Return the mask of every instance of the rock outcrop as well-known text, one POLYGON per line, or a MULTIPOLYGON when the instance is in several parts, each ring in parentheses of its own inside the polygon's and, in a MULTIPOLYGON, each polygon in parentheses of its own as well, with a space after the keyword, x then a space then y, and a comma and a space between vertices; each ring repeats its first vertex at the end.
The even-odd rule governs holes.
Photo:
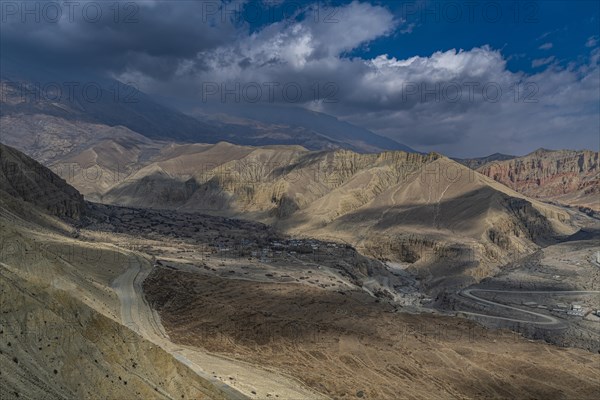
POLYGON ((476 169, 481 173, 525 195, 536 198, 553 201, 567 205, 585 207, 600 211, 600 182, 599 153, 587 150, 581 151, 571 151, 567 150, 553 151, 540 149, 528 155, 510 160, 490 162, 476 169))

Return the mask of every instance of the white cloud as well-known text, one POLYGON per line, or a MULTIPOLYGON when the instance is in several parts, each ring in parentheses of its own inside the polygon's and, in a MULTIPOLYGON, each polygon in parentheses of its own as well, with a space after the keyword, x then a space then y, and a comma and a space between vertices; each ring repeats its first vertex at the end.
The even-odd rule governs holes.
MULTIPOLYGON (((396 109, 368 110, 362 113, 347 114, 345 118, 351 122, 362 124, 379 133, 392 137, 423 151, 438 151, 455 156, 470 156, 488 154, 498 151, 511 154, 523 154, 540 147, 555 148, 589 148, 598 150, 598 132, 600 128, 598 109, 600 102, 600 71, 597 57, 591 57, 590 63, 582 66, 563 69, 551 67, 539 73, 531 75, 510 72, 503 68, 497 70, 477 81, 483 86, 486 81, 498 83, 503 93, 495 102, 483 96, 475 97, 473 101, 454 101, 441 93, 440 100, 418 101, 408 108, 406 102, 399 104, 396 109)), ((462 77, 454 77, 455 81, 462 81, 462 77)), ((497 53, 482 58, 493 58, 497 53)))
POLYGON ((545 43, 540 46, 539 45, 539 49, 544 50, 548 50, 552 48, 553 48, 553 43, 549 42, 548 42, 546 43, 545 43))
POLYGON ((590 36, 587 40, 585 46, 591 48, 596 47, 598 43, 598 38, 594 36, 590 36))
POLYGON ((551 57, 536 59, 534 59, 531 64, 533 68, 537 68, 549 64, 555 60, 555 57, 553 56, 549 56, 551 57))
POLYGON ((304 66, 311 60, 317 60, 329 58, 337 58, 344 52, 349 51, 373 40, 392 33, 397 24, 392 14, 385 8, 364 3, 353 2, 346 6, 329 9, 320 9, 316 11, 307 8, 307 15, 302 22, 290 21, 286 20, 272 24, 260 31, 240 40, 239 45, 224 47, 215 52, 201 53, 198 58, 206 57, 210 59, 235 63, 238 58, 247 59, 253 66, 261 66, 274 63, 290 65, 295 68, 300 68, 304 66))
MULTIPOLYGON (((600 88, 598 63, 600 51, 592 50, 588 64, 563 68, 554 63, 555 56, 533 60, 533 68, 545 67, 535 74, 509 71, 506 59, 500 50, 485 46, 468 49, 454 49, 402 59, 384 53, 369 59, 347 57, 348 52, 402 29, 402 24, 384 7, 355 2, 335 10, 336 23, 326 23, 307 12, 304 19, 277 22, 251 34, 240 32, 238 42, 199 52, 195 58, 181 63, 173 80, 154 84, 154 91, 161 94, 163 90, 200 93, 201 86, 208 82, 227 85, 275 82, 281 85, 293 83, 301 87, 303 96, 295 105, 304 105, 365 127, 422 151, 438 151, 454 156, 474 156, 497 152, 522 154, 540 147, 557 148, 589 148, 597 145, 599 92, 600 88), (332 82, 336 85, 334 102, 314 102, 314 85, 332 82)), ((224 112, 237 104, 227 101, 221 105, 224 112)), ((286 103, 286 99, 276 92, 274 101, 286 103)), ((214 102, 223 100, 217 95, 214 102)))

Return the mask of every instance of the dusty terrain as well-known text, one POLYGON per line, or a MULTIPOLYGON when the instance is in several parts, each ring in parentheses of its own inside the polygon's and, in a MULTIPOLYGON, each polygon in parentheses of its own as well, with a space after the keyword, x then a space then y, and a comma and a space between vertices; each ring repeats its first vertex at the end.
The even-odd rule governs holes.
POLYGON ((597 231, 592 231, 592 239, 571 241, 547 247, 532 255, 505 267, 501 273, 457 293, 447 293, 436 299, 436 306, 441 309, 457 311, 474 319, 487 326, 497 328, 508 328, 532 338, 541 339, 557 345, 579 347, 596 353, 600 351, 600 317, 596 315, 600 305, 600 267, 597 260, 600 255, 597 231))
POLYGON ((540 343, 533 343, 506 331, 488 331, 471 322, 454 318, 396 313, 393 307, 383 305, 359 290, 348 293, 329 292, 296 284, 250 282, 160 268, 155 270, 145 282, 144 289, 151 304, 157 308, 169 335, 175 342, 203 347, 253 363, 274 365, 298 377, 307 384, 334 398, 408 399, 455 398, 592 398, 598 394, 598 356, 582 350, 564 350, 540 343))
POLYGON ((349 151, 311 151, 299 146, 276 146, 256 147, 235 145, 223 142, 213 145, 164 143, 155 148, 132 136, 131 140, 107 140, 95 143, 84 149, 75 149, 53 163, 53 168, 91 200, 132 207, 199 212, 266 223, 288 234, 344 243, 355 247, 361 254, 388 262, 409 264, 428 286, 466 285, 495 274, 502 265, 515 260, 515 253, 530 253, 578 230, 571 214, 562 208, 531 199, 446 157, 433 153, 427 155, 399 152, 360 154, 349 151))
MULTIPOLYGON (((207 380, 199 376, 168 353, 121 323, 120 304, 122 300, 110 286, 112 281, 127 271, 131 255, 115 246, 81 242, 65 235, 59 228, 69 229, 67 224, 47 216, 45 226, 22 219, 6 207, 8 198, 4 196, 0 216, 0 265, 2 290, 0 323, 2 330, 0 341, 2 364, 3 398, 67 398, 78 399, 131 398, 224 398, 223 393, 207 380)), ((31 214, 41 212, 32 205, 27 209, 31 214)), ((45 220, 42 216, 33 220, 45 220)))
POLYGON ((2 308, 0 340, 0 396, 4 399, 28 398, 33 399, 104 399, 108 398, 207 399, 225 399, 224 395, 160 348, 137 335, 127 328, 99 313, 64 291, 27 281, 2 264, 0 270, 1 304, 2 308))
MULTIPOLYGON (((180 214, 170 211, 138 211, 146 218, 128 218, 139 214, 131 209, 102 206, 111 216, 110 226, 120 233, 114 240, 134 243, 156 259, 156 265, 143 285, 145 295, 152 307, 157 309, 169 338, 177 344, 198 348, 251 365, 263 365, 299 379, 307 386, 333 398, 431 398, 433 392, 440 398, 456 397, 479 398, 527 398, 539 396, 546 398, 585 398, 597 395, 596 374, 599 355, 581 350, 561 350, 578 354, 577 358, 560 364, 562 369, 581 368, 582 374, 591 373, 589 382, 570 383, 561 379, 566 376, 554 368, 555 357, 562 357, 559 348, 526 340, 523 336, 541 339, 546 337, 532 335, 528 328, 538 322, 534 314, 523 314, 514 310, 506 316, 513 321, 521 319, 522 324, 489 325, 512 330, 489 330, 472 322, 448 316, 430 316, 421 301, 405 305, 387 298, 374 296, 342 275, 335 276, 343 285, 324 284, 334 271, 327 256, 303 266, 302 255, 290 256, 303 240, 288 240, 263 227, 243 236, 245 242, 230 240, 254 223, 193 214, 180 214), (262 257, 261 246, 271 246, 266 237, 281 243, 282 259, 262 257), (174 232, 166 221, 177 224, 179 218, 204 227, 200 232, 181 230, 174 232), (457 378, 475 364, 477 375, 469 385, 457 378), (590 387, 583 391, 566 392, 565 387, 590 387), (209 243, 221 244, 233 251, 220 251, 209 243), (421 314, 406 314, 407 309, 421 314)), ((226 369, 214 367, 211 374, 255 398, 287 398, 280 387, 259 387, 243 373, 225 373, 226 369)), ((100 225, 93 224, 80 231, 81 235, 104 235, 100 225)), ((558 343, 593 350, 584 344, 597 343, 595 336, 580 342, 558 343)), ((339 259, 349 254, 346 250, 335 255, 339 259)), ((582 275, 580 280, 586 289, 587 276, 582 275)), ((556 249, 565 258, 565 249, 556 249)), ((587 266, 582 266, 582 271, 589 273, 587 266)), ((594 243, 588 243, 587 254, 594 243)), ((522 291, 536 289, 526 286, 522 291)), ((520 300, 528 294, 520 293, 520 300)))
MULTIPOLYGON (((11 165, 2 162, 2 178, 7 185, 0 201, 0 223, 2 304, 0 353, 3 398, 41 397, 82 398, 307 399, 330 398, 415 399, 424 398, 594 398, 598 396, 597 320, 576 321, 539 309, 526 313, 525 336, 549 340, 557 336, 537 335, 536 325, 551 325, 573 333, 579 340, 555 343, 582 348, 563 348, 530 340, 506 329, 513 325, 489 325, 491 330, 459 316, 441 315, 433 309, 451 288, 467 286, 459 279, 434 282, 443 270, 421 268, 418 262, 424 256, 410 247, 369 248, 380 252, 377 259, 369 258, 341 239, 329 240, 300 236, 291 236, 256 222, 171 210, 150 210, 83 203, 79 194, 46 168, 11 150, 11 165), (389 252, 398 252, 403 262, 389 260, 389 252), (26 187, 36 191, 36 196, 28 195, 26 187)), ((530 291, 570 289, 585 308, 597 307, 594 297, 597 281, 593 223, 566 242, 533 254, 526 270, 513 265, 486 272, 510 283, 527 276, 530 291), (547 286, 553 280, 561 284, 547 286)), ((569 227, 571 222, 590 223, 586 216, 513 197, 508 210, 529 225, 513 225, 511 229, 535 226, 523 242, 525 255, 552 238, 544 234, 569 227)), ((498 316, 522 320, 523 296, 485 291, 483 286, 461 291, 476 304, 470 308, 438 309, 476 319, 485 301, 505 310, 498 316)), ((455 261, 462 260, 464 248, 446 246, 435 254, 445 254, 455 261)), ((395 187, 384 196, 395 205, 395 197, 407 199, 411 192, 395 187)), ((377 220, 384 221, 398 211, 397 206, 387 206, 377 220)), ((508 198, 493 194, 493 204, 502 204, 508 198)), ((446 270, 447 276, 463 276, 464 270, 446 270)), ((393 217, 408 223, 406 213, 393 217)), ((414 240, 418 247, 430 242, 414 240)), ((443 194, 457 189, 447 186, 443 194)))
MULTIPOLYGON (((116 244, 91 238, 83 240, 73 220, 66 222, 48 214, 45 202, 39 206, 3 191, 0 206, 0 257, 2 276, 2 311, 0 323, 2 327, 2 382, 3 398, 43 398, 47 395, 62 398, 146 398, 242 399, 247 398, 226 378, 213 377, 209 372, 218 371, 220 375, 232 374, 245 383, 252 382, 253 388, 281 388, 280 393, 289 398, 319 398, 317 394, 290 378, 252 366, 213 356, 199 349, 184 349, 171 343, 161 326, 160 321, 144 300, 140 284, 152 268, 151 257, 135 250, 135 245, 121 240, 116 244)), ((54 175, 55 185, 49 185, 42 179, 37 183, 45 189, 50 199, 67 196, 71 188, 54 175)), ((27 163, 22 163, 19 169, 26 176, 32 176, 27 163)), ((37 164, 42 177, 51 172, 37 164)))

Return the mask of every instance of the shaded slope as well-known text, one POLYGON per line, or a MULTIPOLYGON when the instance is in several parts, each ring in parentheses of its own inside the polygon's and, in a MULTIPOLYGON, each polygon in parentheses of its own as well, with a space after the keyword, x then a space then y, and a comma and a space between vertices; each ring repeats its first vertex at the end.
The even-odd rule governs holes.
POLYGON ((66 217, 74 219, 81 217, 85 209, 83 198, 75 189, 67 184, 64 180, 42 165, 11 147, 0 144, 0 191, 3 197, 11 197, 12 199, 32 204, 45 210, 51 214, 60 217, 66 217))
MULTIPOLYGON (((188 115, 157 102, 155 98, 130 85, 110 79, 91 75, 82 75, 79 71, 63 72, 45 71, 40 67, 25 66, 17 61, 3 59, 0 80, 0 96, 2 103, 0 111, 0 121, 9 139, 2 140, 34 156, 33 149, 28 146, 19 146, 16 142, 21 140, 18 131, 34 138, 40 133, 35 129, 36 121, 51 121, 63 131, 72 126, 92 126, 98 131, 121 127, 150 139, 194 143, 217 143, 224 140, 243 145, 303 145, 313 150, 346 148, 361 152, 370 152, 386 150, 413 150, 393 140, 380 136, 368 130, 339 120, 329 115, 313 112, 297 107, 252 107, 242 119, 235 115, 234 106, 221 108, 209 114, 188 115), (269 114, 275 114, 280 117, 272 119, 269 114)), ((58 146, 52 145, 52 152, 62 152, 58 146)), ((45 150, 49 150, 47 141, 45 150)))
POLYGON ((152 304, 163 317, 169 334, 179 343, 202 346, 243 359, 258 363, 267 363, 285 369, 333 398, 399 399, 498 398, 552 398, 571 397, 583 399, 594 398, 598 393, 598 369, 591 367, 598 362, 598 355, 575 349, 558 349, 543 343, 534 343, 507 331, 489 331, 470 321, 440 316, 395 312, 392 306, 376 302, 366 292, 349 292, 345 295, 294 284, 249 282, 182 272, 160 267, 145 281, 145 289, 152 304))
POLYGON ((241 106, 235 105, 224 110, 220 108, 214 109, 214 114, 207 114, 208 110, 193 112, 200 119, 208 122, 221 123, 226 133, 230 128, 237 125, 237 132, 243 132, 252 127, 253 133, 248 132, 243 135, 246 141, 242 142, 234 137, 222 138, 236 143, 255 145, 278 144, 300 144, 311 150, 320 150, 342 148, 362 153, 370 153, 388 150, 397 150, 411 152, 416 152, 409 147, 386 137, 377 134, 367 129, 341 120, 333 116, 299 107, 288 106, 264 105, 241 106))
POLYGON ((18 64, 2 62, 2 110, 0 117, 16 116, 27 119, 32 116, 39 115, 54 117, 67 123, 79 122, 104 125, 109 127, 122 126, 150 138, 160 138, 164 139, 215 142, 218 137, 215 127, 204 123, 192 117, 155 102, 152 98, 136 88, 117 81, 93 76, 80 76, 77 72, 67 75, 39 70, 21 69, 18 64), (51 85, 52 89, 44 90, 51 85), (53 89, 57 91, 48 93, 53 89))

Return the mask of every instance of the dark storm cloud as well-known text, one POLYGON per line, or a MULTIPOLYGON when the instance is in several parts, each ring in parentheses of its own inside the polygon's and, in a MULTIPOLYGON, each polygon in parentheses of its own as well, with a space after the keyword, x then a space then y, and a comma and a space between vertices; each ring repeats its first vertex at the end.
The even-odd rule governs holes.
POLYGON ((150 76, 165 78, 174 73, 182 60, 193 58, 198 52, 210 50, 233 40, 238 33, 234 21, 222 17, 215 9, 219 4, 214 1, 167 1, 113 2, 87 1, 73 2, 32 1, 2 2, 1 43, 4 55, 11 57, 33 59, 40 63, 64 67, 89 68, 99 71, 108 70, 118 73, 128 70, 138 70, 150 76))
MULTIPOLYGON (((504 53, 489 46, 433 52, 428 55, 398 59, 385 53, 370 58, 346 56, 378 39, 406 32, 405 22, 392 14, 388 8, 356 0, 332 10, 317 10, 310 6, 288 19, 267 21, 251 28, 247 21, 237 19, 230 11, 241 10, 244 0, 222 3, 199 1, 146 1, 135 3, 135 15, 121 3, 119 18, 114 18, 113 2, 104 4, 102 19, 92 23, 76 13, 72 22, 66 15, 57 23, 22 21, 21 15, 2 15, 2 56, 27 56, 32 64, 101 72, 135 85, 145 92, 174 99, 200 109, 207 105, 226 113, 234 107, 255 102, 300 106, 331 114, 424 151, 437 151, 455 156, 472 156, 498 152, 522 154, 542 146, 553 148, 597 148, 600 123, 598 118, 600 82, 599 65, 600 51, 595 40, 588 40, 589 61, 562 67, 553 63, 541 65, 533 74, 509 71, 504 53), (219 13, 218 7, 224 5, 228 11, 219 13), (257 86, 263 91, 255 97, 257 86)), ((552 48, 548 47, 546 57, 553 57, 552 48)))

